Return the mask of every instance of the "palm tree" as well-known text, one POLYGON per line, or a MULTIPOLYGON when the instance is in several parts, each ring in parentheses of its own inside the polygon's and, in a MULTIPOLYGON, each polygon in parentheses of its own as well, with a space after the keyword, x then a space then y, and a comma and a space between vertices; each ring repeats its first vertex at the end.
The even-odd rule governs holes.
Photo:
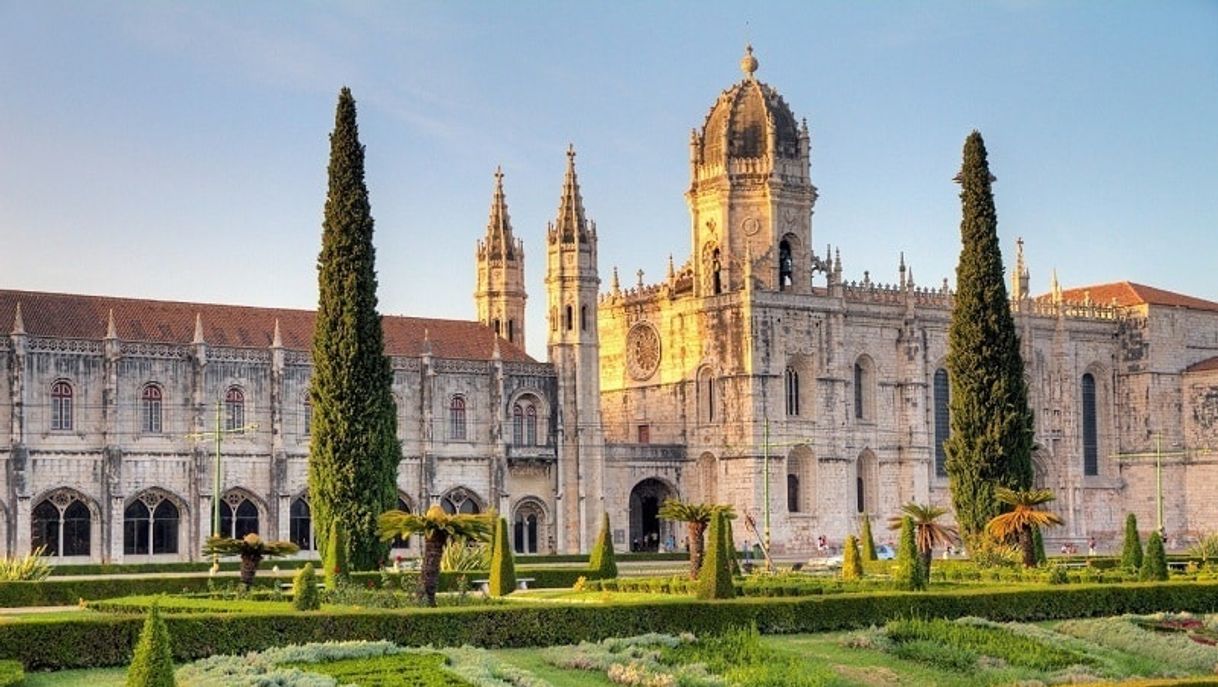
POLYGON ((684 502, 674 499, 665 499, 658 512, 659 517, 667 520, 687 523, 687 533, 690 557, 690 579, 697 579, 701 567, 704 549, 704 533, 714 514, 720 511, 726 513, 729 519, 734 519, 736 515, 731 505, 684 502))
POLYGON ((441 560, 445 545, 450 539, 464 541, 472 540, 487 541, 492 533, 491 520, 487 515, 448 514, 439 505, 433 505, 422 515, 408 513, 398 510, 387 511, 377 518, 381 540, 388 541, 421 533, 424 538, 424 552, 420 574, 420 583, 426 605, 436 606, 435 597, 438 586, 441 560))
POLYGON ((938 518, 948 513, 948 509, 943 507, 918 503, 912 501, 902 506, 900 514, 889 519, 889 529, 900 530, 905 516, 913 520, 919 563, 928 581, 933 552, 936 546, 944 546, 956 543, 959 539, 956 527, 937 522, 938 518))
POLYGON ((257 533, 250 533, 239 539, 211 536, 205 543, 204 554, 218 556, 236 555, 241 557, 240 579, 247 591, 253 583, 258 565, 265 558, 289 555, 299 552, 299 547, 294 543, 283 541, 269 541, 261 539, 257 533))
POLYGON ((996 539, 1003 540, 1017 537, 1022 553, 1025 567, 1036 567, 1036 549, 1034 543, 1034 530, 1065 524, 1056 513, 1038 508, 1044 504, 1052 501, 1056 498, 1050 489, 1013 490, 999 486, 995 491, 995 499, 1013 509, 991 519, 987 525, 987 532, 996 539))

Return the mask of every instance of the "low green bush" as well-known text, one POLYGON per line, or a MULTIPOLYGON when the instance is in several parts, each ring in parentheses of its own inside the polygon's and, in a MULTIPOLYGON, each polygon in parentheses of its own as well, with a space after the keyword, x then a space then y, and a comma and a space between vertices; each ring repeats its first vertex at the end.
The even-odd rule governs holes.
MULTIPOLYGON (((0 607, 59 606, 76 604, 82 599, 88 601, 125 596, 147 594, 204 592, 217 585, 236 584, 236 578, 212 578, 206 575, 194 577, 156 578, 70 579, 56 579, 52 577, 38 582, 0 582, 0 607)), ((254 588, 271 589, 274 584, 273 579, 256 579, 254 588)))
POLYGON ((23 684, 25 675, 22 665, 19 661, 11 660, 0 660, 0 687, 16 687, 23 684))
POLYGON ((1087 654, 1058 647, 1031 637, 1018 634, 1006 628, 962 623, 944 619, 915 619, 891 620, 885 627, 886 635, 898 646, 913 642, 928 642, 938 647, 959 649, 964 651, 948 661, 953 669, 967 669, 973 663, 960 667, 957 660, 969 653, 972 657, 985 656, 1001 659, 1009 664, 1038 670, 1051 671, 1078 665, 1089 665, 1095 662, 1087 654))
POLYGON ((376 657, 346 659, 321 663, 288 665, 287 668, 298 667, 311 673, 317 673, 333 677, 341 685, 358 685, 362 687, 473 687, 470 683, 444 671, 442 667, 447 659, 440 653, 425 654, 404 652, 376 657))
MULTIPOLYGON (((1218 612, 1218 583, 1155 583, 959 589, 916 593, 886 592, 765 599, 743 598, 726 601, 667 600, 663 603, 591 604, 505 604, 501 606, 399 610, 350 610, 299 614, 285 605, 283 612, 167 614, 163 617, 174 640, 175 659, 188 660, 215 654, 239 654, 272 646, 333 640, 386 639, 401 645, 516 647, 550 645, 651 632, 713 632, 754 622, 763 633, 822 632, 865 627, 901 617, 948 618, 975 616, 997 621, 1033 621, 1165 611, 1218 612)), ((0 624, 0 655, 20 659, 28 670, 123 665, 129 656, 142 620, 139 616, 100 614, 95 618, 30 618, 0 624)))

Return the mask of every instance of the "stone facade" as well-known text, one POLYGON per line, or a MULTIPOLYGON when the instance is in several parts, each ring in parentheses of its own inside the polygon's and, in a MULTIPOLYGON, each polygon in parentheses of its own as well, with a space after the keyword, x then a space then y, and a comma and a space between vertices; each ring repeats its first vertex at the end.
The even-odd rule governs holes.
MULTIPOLYGON (((811 177, 809 132, 774 88, 758 81, 751 49, 742 62, 745 77, 722 93, 691 140, 690 256, 658 282, 623 289, 615 269, 606 291, 600 289, 596 225, 587 218, 570 149, 556 219, 546 231, 547 364, 524 355, 524 246, 512 233, 501 173, 497 172, 486 233, 477 246, 476 322, 385 317, 386 347, 392 361, 403 459, 397 482, 405 508, 439 504, 456 511, 494 508, 510 517, 519 551, 587 551, 604 512, 609 512, 619 550, 675 545, 682 533, 654 515, 666 496, 732 504, 758 528, 737 530, 738 543, 768 537, 778 552, 809 553, 821 534, 836 542, 857 529, 861 511, 884 519, 910 500, 950 505, 940 445, 947 432, 947 332, 954 296, 947 287, 920 287, 901 258, 896 285, 845 279, 840 253, 813 251, 812 216, 818 194, 811 177)), ((222 495, 226 532, 254 526, 264 535, 308 542, 306 472, 312 312, 0 291, 0 322, 12 324, 0 347, 0 548, 21 554, 42 541, 72 561, 197 560, 201 541, 213 528, 215 429, 222 430, 222 495)), ((1035 418, 1035 481, 1055 491, 1066 525, 1048 534, 1054 539, 1116 545, 1125 512, 1134 512, 1147 530, 1160 520, 1174 542, 1218 529, 1218 510, 1210 497, 1218 483, 1218 303, 1124 282, 1033 296, 1019 243, 1011 290, 1035 418)))

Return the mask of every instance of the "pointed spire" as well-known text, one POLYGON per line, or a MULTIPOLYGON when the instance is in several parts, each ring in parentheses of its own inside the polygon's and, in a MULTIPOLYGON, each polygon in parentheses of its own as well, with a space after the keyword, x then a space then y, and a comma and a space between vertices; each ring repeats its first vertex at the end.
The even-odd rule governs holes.
POLYGON ((671 280, 675 278, 675 267, 673 257, 674 256, 670 253, 668 257, 667 275, 667 279, 671 280))
POLYGON ((617 265, 615 265, 612 270, 611 285, 611 292, 614 296, 620 294, 620 284, 617 265))
POLYGON ((914 275, 913 270, 911 265, 907 272, 906 282, 906 286, 909 290, 913 290, 915 288, 914 275))
POLYGON ((1051 292, 1053 303, 1059 305, 1063 302, 1063 296, 1055 267, 1052 272, 1051 285, 1051 292))
POLYGON ((278 318, 275 318, 271 348, 282 348, 283 345, 281 333, 280 322, 278 318))
POLYGON ((503 174, 501 166, 497 166, 494 175, 495 181, 487 228, 486 243, 488 255, 494 259, 505 258, 509 260, 516 259, 516 243, 513 238, 509 215, 503 185, 503 174))
POLYGON ((201 317, 201 313, 196 313, 196 319, 192 344, 201 344, 205 343, 204 339, 203 328, 201 317))
POLYGON ((899 287, 903 290, 906 286, 906 264, 905 264, 903 251, 901 251, 899 261, 899 287))
POLYGON ((560 242, 565 243, 586 242, 588 232, 588 224, 583 206, 574 162, 576 153, 573 144, 569 144, 567 152, 567 164, 562 189, 557 219, 554 226, 560 242))
POLYGON ((113 340, 118 338, 117 336, 115 323, 113 309, 111 308, 108 313, 107 328, 105 339, 113 340))
POLYGON ((22 335, 26 334, 24 326, 20 302, 17 302, 14 317, 11 333, 13 335, 22 335))

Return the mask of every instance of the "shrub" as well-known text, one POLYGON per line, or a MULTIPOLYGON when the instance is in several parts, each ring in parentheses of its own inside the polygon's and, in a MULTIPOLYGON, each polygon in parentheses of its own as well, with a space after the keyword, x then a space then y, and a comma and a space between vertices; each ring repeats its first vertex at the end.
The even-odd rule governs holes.
POLYGON ((484 543, 454 538, 450 538, 444 546, 441 557, 440 568, 441 572, 460 573, 467 573, 477 571, 489 571, 491 566, 492 549, 484 543))
POLYGON ((316 582, 316 577, 311 563, 306 565, 294 576, 292 589, 293 597, 293 607, 299 611, 319 610, 321 604, 316 582))
POLYGON ((925 590, 928 581, 924 576, 924 571, 920 561, 916 547, 913 520, 908 515, 902 519, 897 557, 897 569, 895 577, 895 582, 898 588, 910 591, 925 590))
POLYGON ((1066 567, 1061 565, 1054 565, 1049 571, 1047 582, 1050 584, 1057 585, 1066 584, 1070 582, 1068 571, 1066 567))
POLYGON ((1047 557, 1044 544, 1043 535, 1039 527, 1034 527, 1033 532, 1033 542, 1035 561, 1038 566, 1044 565, 1047 561, 1047 557))
POLYGON ((603 515, 601 528, 593 548, 589 563, 589 576, 595 579, 617 578, 618 573, 612 539, 609 516, 606 511, 603 515))
POLYGON ((1201 537, 1195 545, 1191 547, 1188 551, 1189 556, 1198 559, 1203 566, 1212 560, 1218 559, 1218 533, 1209 533, 1201 537))
POLYGON ((43 557, 47 546, 43 545, 21 558, 0 558, 0 581, 41 581, 51 574, 52 568, 43 557))
POLYGON ((951 647, 964 650, 975 658, 982 655, 1003 660, 1009 664, 1040 670, 1057 670, 1076 665, 1092 665, 1096 661, 1083 652, 1065 649, 1029 636, 1018 634, 1005 627, 972 624, 942 619, 925 620, 917 619, 890 621, 885 627, 886 635, 897 645, 917 641, 925 641, 941 647, 951 647))
POLYGON ((850 581, 858 580, 862 578, 863 572, 858 539, 853 535, 849 535, 846 539, 844 546, 844 555, 841 576, 843 580, 850 581))
POLYGON ((174 675, 173 657, 169 634, 159 613, 158 607, 154 604, 149 611, 140 634, 128 672, 126 683, 126 687, 175 687, 174 675))
POLYGON ((19 661, 11 660, 0 660, 0 687, 17 687, 24 684, 24 671, 22 665, 19 661))
POLYGON ((346 582, 350 573, 347 557, 347 548, 341 525, 338 521, 334 521, 331 525, 325 553, 325 558, 323 566, 323 574, 326 590, 334 590, 342 583, 346 582))
POLYGON ((1162 537, 1158 531, 1154 531, 1149 537, 1144 557, 1139 572, 1139 579, 1145 581, 1164 581, 1168 579, 1168 571, 1165 552, 1162 537))
POLYGON ((1195 642, 1184 633, 1162 632, 1144 627, 1139 624, 1144 618, 1126 616, 1109 618, 1081 620, 1068 620, 1055 627, 1058 632, 1095 643, 1113 649, 1159 660, 1175 669, 1193 672, 1213 673, 1218 662, 1218 651, 1213 647, 1195 642))
POLYGON ((861 515, 861 528, 860 535, 862 560, 867 561, 873 561, 878 559, 874 539, 872 532, 870 516, 867 512, 861 515))
POLYGON ((1143 562, 1143 551, 1138 531, 1136 515, 1130 512, 1126 518, 1123 547, 1121 561, 1121 567, 1131 570, 1140 570, 1143 562))
POLYGON ((703 560, 703 565, 698 577, 697 595, 701 599, 729 599, 735 597, 735 590, 732 581, 726 530, 728 523, 726 515, 722 512, 716 512, 711 521, 708 537, 708 545, 703 560))
POLYGON ((494 546, 490 568, 489 585, 489 592, 491 596, 498 597, 506 596, 515 590, 516 584, 513 555, 509 542, 506 519, 501 517, 496 524, 496 530, 493 542, 494 546))

